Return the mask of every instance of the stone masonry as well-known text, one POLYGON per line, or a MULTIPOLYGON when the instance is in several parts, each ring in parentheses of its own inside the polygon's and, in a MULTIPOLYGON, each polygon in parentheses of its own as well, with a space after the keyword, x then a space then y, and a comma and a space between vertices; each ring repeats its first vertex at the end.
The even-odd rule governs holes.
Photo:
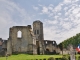
POLYGON ((16 54, 20 53, 35 54, 47 54, 44 52, 48 51, 48 53, 53 52, 54 52, 54 49, 56 52, 57 46, 56 41, 45 40, 44 41, 43 27, 43 23, 41 21, 37 20, 38 21, 34 21, 33 24, 33 29, 32 29, 31 25, 25 26, 14 26, 10 28, 9 33, 9 37, 4 43, 5 44, 2 44, 3 42, 1 42, 5 40, 0 40, 0 51, 2 49, 2 45, 3 45, 4 45, 5 51, 6 49, 6 54, 10 55, 13 54, 18 53, 16 54), (47 41, 47 43, 45 42, 47 41))

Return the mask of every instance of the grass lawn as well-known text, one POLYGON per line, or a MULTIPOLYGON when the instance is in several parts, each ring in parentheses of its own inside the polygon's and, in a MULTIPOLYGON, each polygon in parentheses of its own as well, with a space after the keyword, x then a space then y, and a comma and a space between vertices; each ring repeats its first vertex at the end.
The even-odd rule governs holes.
POLYGON ((61 55, 30 55, 24 54, 21 54, 17 55, 13 55, 6 57, 8 58, 4 57, 0 57, 0 60, 25 60, 38 59, 46 59, 44 58, 48 59, 49 57, 60 58, 63 56, 61 55))
MULTIPOLYGON (((39 59, 48 59, 50 57, 58 58, 62 58, 62 55, 31 55, 23 54, 19 54, 17 55, 13 55, 6 57, 8 58, 4 57, 0 57, 0 60, 29 60, 34 59, 32 60, 39 59)), ((76 55, 76 60, 78 60, 78 58, 80 55, 76 55)))

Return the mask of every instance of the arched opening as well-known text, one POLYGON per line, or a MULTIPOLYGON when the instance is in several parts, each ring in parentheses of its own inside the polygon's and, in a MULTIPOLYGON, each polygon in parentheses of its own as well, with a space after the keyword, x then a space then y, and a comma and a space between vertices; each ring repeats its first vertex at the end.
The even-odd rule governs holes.
POLYGON ((22 38, 22 32, 19 30, 17 33, 17 38, 22 38))

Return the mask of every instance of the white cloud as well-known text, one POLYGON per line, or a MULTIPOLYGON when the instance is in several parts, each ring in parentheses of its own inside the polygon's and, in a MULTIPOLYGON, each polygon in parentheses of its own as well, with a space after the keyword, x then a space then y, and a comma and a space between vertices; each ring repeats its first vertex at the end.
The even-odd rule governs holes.
POLYGON ((80 20, 80 11, 77 15, 76 13, 76 18, 79 18, 80 20))
POLYGON ((80 8, 79 7, 74 9, 73 9, 72 13, 75 14, 79 13, 80 12, 80 8))
POLYGON ((61 15, 61 13, 58 13, 58 15, 61 15))
MULTIPOLYGON (((44 34, 45 37, 43 38, 48 39, 56 40, 57 42, 58 43, 62 41, 75 35, 78 33, 80 33, 80 7, 79 3, 80 1, 78 0, 64 0, 64 1, 60 3, 56 6, 52 5, 54 6, 50 6, 50 5, 45 7, 47 8, 43 11, 50 12, 46 15, 49 16, 48 20, 47 18, 45 23, 44 26, 45 24, 44 31, 45 36, 44 34)), ((42 8, 44 7, 43 5, 42 8)))
POLYGON ((26 20, 30 20, 30 17, 27 15, 25 10, 12 1, 10 0, 0 0, 0 28, 1 26, 0 31, 0 37, 4 39, 7 39, 9 36, 9 28, 16 25, 24 25, 26 20))
POLYGON ((69 7, 65 7, 64 10, 66 11, 68 8, 69 7))
POLYGON ((63 25, 62 23, 63 28, 69 30, 72 26, 72 24, 70 23, 66 23, 66 21, 63 25))
POLYGON ((57 15, 53 17, 56 19, 58 19, 59 16, 57 15))
POLYGON ((43 7, 42 12, 43 13, 48 14, 48 8, 47 7, 43 7))
POLYGON ((67 4, 72 2, 70 1, 72 0, 64 0, 64 3, 68 3, 67 4))
POLYGON ((80 1, 78 0, 64 0, 64 3, 68 5, 69 4, 74 3, 80 1))
MULTIPOLYGON (((80 33, 80 6, 79 2, 80 2, 79 0, 62 0, 64 1, 59 3, 59 4, 55 6, 56 5, 51 4, 48 6, 45 5, 45 7, 43 3, 43 5, 39 4, 39 7, 37 7, 34 5, 32 5, 34 10, 35 10, 42 14, 40 15, 36 15, 36 14, 33 16, 37 17, 35 19, 39 16, 38 20, 39 18, 40 20, 43 19, 44 27, 44 38, 47 39, 52 40, 56 40, 57 42, 58 43, 59 43, 64 40, 77 34, 78 33, 80 33), (41 12, 40 12, 39 11, 41 10, 41 12), (41 7, 42 9, 40 9, 41 7)), ((9 32, 8 32, 10 27, 12 27, 12 25, 25 25, 27 23, 28 25, 29 20, 33 19, 31 15, 29 15, 27 11, 18 5, 14 2, 12 1, 14 0, 0 0, 0 24, 1 28, 0 30, 0 34, 3 34, 1 35, 0 36, 0 37, 4 38, 8 38, 8 36, 9 32), (5 29, 6 27, 6 31, 5 29)))
POLYGON ((45 23, 52 24, 57 24, 59 22, 56 20, 51 20, 53 21, 47 20, 47 22, 45 23))
POLYGON ((35 6, 33 6, 33 9, 37 11, 39 10, 39 8, 35 6))
POLYGON ((64 3, 61 3, 54 8, 54 12, 58 12, 61 11, 63 4, 64 3))

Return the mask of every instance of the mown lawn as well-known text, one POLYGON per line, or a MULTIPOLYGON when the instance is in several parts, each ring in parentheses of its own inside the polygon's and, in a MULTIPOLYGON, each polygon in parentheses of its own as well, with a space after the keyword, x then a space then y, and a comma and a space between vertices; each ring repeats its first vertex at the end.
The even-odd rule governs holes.
MULTIPOLYGON (((31 55, 23 54, 19 54, 17 55, 13 55, 6 57, 0 57, 0 60, 30 60, 33 59, 31 60, 42 59, 47 59, 51 57, 58 58, 62 58, 62 55, 31 55)), ((80 55, 76 55, 76 60, 78 60, 78 56, 80 56, 80 55)))
POLYGON ((61 55, 28 55, 24 54, 21 54, 17 55, 13 55, 6 57, 8 58, 4 57, 0 57, 0 60, 25 60, 38 59, 48 59, 49 57, 60 58, 63 56, 61 55))

